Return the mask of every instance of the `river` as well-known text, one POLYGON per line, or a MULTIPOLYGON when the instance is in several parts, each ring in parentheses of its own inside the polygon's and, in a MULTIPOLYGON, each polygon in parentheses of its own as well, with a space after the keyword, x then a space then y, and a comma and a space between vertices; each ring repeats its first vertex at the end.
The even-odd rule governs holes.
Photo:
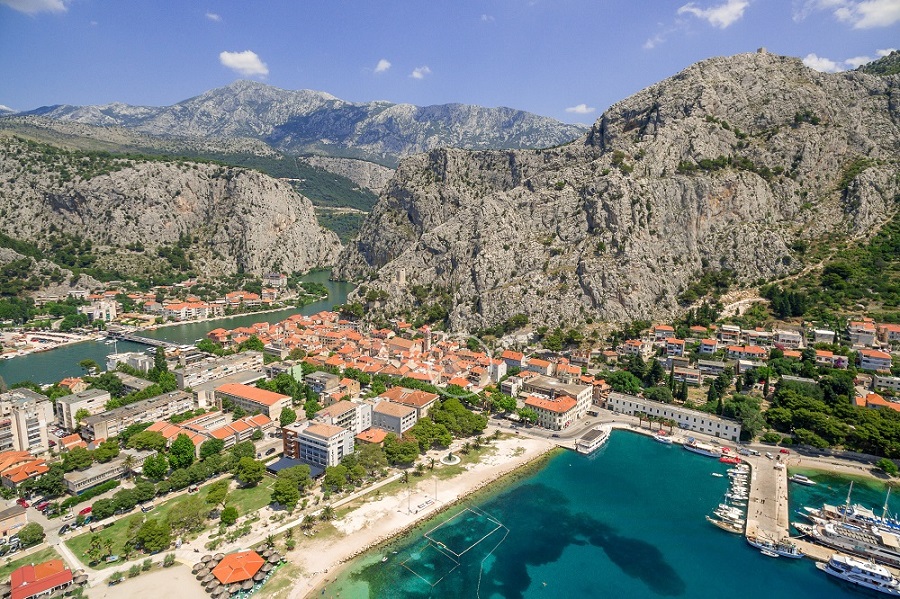
MULTIPOLYGON (((10 385, 27 379, 40 384, 54 383, 66 377, 84 375, 84 370, 78 365, 81 360, 92 359, 103 367, 106 356, 116 350, 120 352, 146 350, 147 346, 129 342, 120 342, 114 345, 96 341, 87 341, 44 352, 35 353, 6 360, 0 360, 0 376, 10 385)), ((315 302, 301 308, 289 308, 273 312, 257 313, 200 321, 165 327, 142 333, 146 336, 184 344, 192 344, 211 330, 220 327, 229 329, 261 322, 277 322, 297 313, 308 315, 327 310, 345 302, 354 285, 347 282, 329 280, 331 270, 318 270, 303 277, 303 281, 316 282, 325 285, 329 291, 328 299, 315 302)))

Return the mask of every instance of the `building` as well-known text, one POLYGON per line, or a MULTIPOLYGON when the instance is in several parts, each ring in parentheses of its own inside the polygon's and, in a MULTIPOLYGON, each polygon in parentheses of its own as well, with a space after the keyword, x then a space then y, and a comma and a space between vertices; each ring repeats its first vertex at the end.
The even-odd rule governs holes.
POLYGON ((726 344, 737 343, 741 337, 741 331, 740 327, 733 325, 722 325, 718 331, 719 340, 726 344))
POLYGON ((90 323, 98 320, 107 322, 111 322, 117 318, 118 312, 118 306, 116 301, 112 300, 102 300, 92 302, 88 305, 78 307, 78 312, 87 316, 90 323))
POLYGON ((523 392, 545 396, 552 400, 561 395, 568 396, 576 401, 577 411, 576 418, 580 418, 585 415, 588 408, 592 402, 593 390, 592 386, 576 384, 565 384, 553 378, 541 376, 532 376, 523 382, 523 392))
POLYGON ((668 325, 657 325, 653 327, 654 341, 659 342, 663 342, 670 338, 674 337, 675 330, 672 326, 668 325))
POLYGON ((545 395, 536 393, 528 396, 525 400, 525 406, 536 412, 538 425, 551 430, 561 430, 566 428, 576 421, 579 416, 577 412, 577 401, 573 398, 566 395, 560 395, 553 398, 545 395))
POLYGON ((893 324, 890 323, 886 324, 878 325, 878 337, 882 342, 887 344, 900 342, 900 324, 893 324))
POLYGON ((66 429, 72 431, 80 426, 75 417, 80 411, 84 410, 90 415, 98 414, 106 410, 106 404, 111 398, 110 392, 100 389, 91 389, 74 394, 60 397, 56 400, 56 413, 58 422, 66 429))
POLYGON ((288 396, 255 387, 231 383, 227 383, 215 389, 215 393, 218 406, 221 410, 223 402, 228 402, 250 414, 261 413, 273 420, 278 420, 283 409, 292 405, 292 398, 288 396))
POLYGON ((261 371, 255 370, 246 370, 222 377, 218 379, 199 384, 190 388, 193 393, 196 407, 206 409, 213 408, 217 405, 215 391, 219 387, 228 383, 247 385, 266 378, 265 374, 261 371))
POLYGON ((784 330, 776 330, 775 333, 774 339, 776 346, 782 349, 797 349, 803 347, 803 337, 798 331, 784 330))
POLYGON ((372 405, 368 403, 357 403, 346 400, 342 400, 317 412, 314 417, 316 421, 348 429, 357 435, 368 429, 372 426, 372 405))
POLYGON ((264 436, 271 433, 275 428, 275 423, 265 415, 261 414, 249 416, 236 420, 230 423, 226 423, 208 432, 209 437, 222 440, 225 448, 229 448, 241 442, 250 440, 255 432, 258 431, 264 436))
POLYGON ((745 346, 729 346, 727 349, 727 357, 732 359, 743 360, 765 360, 768 355, 768 351, 758 346, 743 345, 745 346))
POLYGON ((725 362, 710 360, 698 360, 697 364, 697 368, 704 376, 717 376, 721 374, 725 371, 726 366, 725 362))
POLYGON ((0 454, 0 476, 3 486, 10 488, 14 488, 19 484, 29 479, 37 477, 49 471, 44 459, 35 457, 26 451, 5 451, 0 454))
POLYGON ((154 384, 153 382, 146 379, 137 377, 124 372, 116 371, 112 373, 122 381, 123 387, 125 393, 139 392, 154 384))
POLYGON ((266 562, 264 558, 254 551, 246 551, 228 554, 218 563, 211 573, 218 580, 221 585, 226 585, 239 584, 245 581, 252 580, 266 562))
POLYGON ((617 348, 621 355, 636 355, 646 359, 648 357, 653 353, 653 348, 651 344, 643 340, 637 339, 627 340, 617 348))
POLYGON ((706 434, 736 442, 740 440, 741 430, 741 425, 737 422, 722 418, 715 415, 657 402, 634 396, 613 392, 607 402, 607 408, 615 412, 632 415, 638 412, 674 420, 680 428, 706 434))
POLYGON ((417 422, 417 410, 414 408, 394 403, 390 401, 381 401, 374 406, 372 417, 372 426, 391 432, 399 436, 412 427, 417 422))
POLYGON ((119 363, 124 364, 139 371, 146 373, 155 366, 155 357, 144 352, 127 352, 125 353, 117 353, 108 355, 106 362, 106 370, 115 371, 119 363))
POLYGON ((0 512, 0 537, 7 541, 9 537, 16 534, 20 528, 28 523, 26 509, 15 502, 11 507, 4 509, 0 512))
POLYGON ((172 416, 194 409, 194 403, 193 396, 183 391, 174 391, 87 417, 83 420, 82 435, 86 440, 101 439, 107 439, 117 435, 130 425, 148 421, 163 420, 172 416))
POLYGON ((553 374, 555 365, 552 362, 538 358, 531 358, 527 360, 527 364, 525 370, 538 373, 540 375, 549 376, 553 374))
POLYGON ((438 399, 438 395, 433 393, 401 387, 392 387, 379 396, 382 400, 387 400, 416 409, 418 419, 428 416, 430 410, 436 403, 438 399))
POLYGON ((317 371, 311 373, 305 377, 304 381, 312 390, 320 395, 329 394, 339 389, 341 379, 339 376, 323 371, 317 371))
POLYGON ((264 374, 264 360, 262 352, 250 350, 222 357, 209 357, 174 370, 178 389, 193 388, 203 383, 215 380, 244 371, 257 371, 264 374))
POLYGON ((889 401, 879 394, 875 393, 870 393, 865 396, 858 396, 854 399, 857 406, 872 409, 881 409, 888 408, 896 411, 900 411, 900 402, 889 401))
POLYGON ((858 354, 859 369, 884 372, 890 372, 892 365, 892 359, 890 354, 876 350, 870 349, 859 349, 858 354))
POLYGON ((876 337, 876 329, 873 322, 865 321, 852 321, 848 323, 847 330, 851 345, 855 347, 858 346, 873 347, 876 337))
POLYGON ((715 354, 718 348, 718 342, 714 339, 701 339, 698 352, 702 355, 710 355, 715 354))
POLYGON ((900 377, 876 374, 873 379, 873 385, 876 390, 885 389, 891 390, 895 392, 900 392, 900 377))
POLYGON ((56 596, 73 584, 73 574, 59 558, 42 563, 25 565, 13 571, 10 576, 10 599, 29 599, 53 595, 56 596))
POLYGON ((329 424, 304 422, 288 425, 282 429, 284 452, 285 457, 296 459, 324 468, 338 465, 344 456, 354 452, 354 434, 350 431, 341 427, 329 424))
POLYGON ((835 332, 827 329, 813 329, 812 333, 813 343, 820 343, 833 344, 835 340, 835 332))
POLYGON ((525 358, 523 353, 511 350, 505 350, 501 355, 501 359, 506 363, 509 368, 517 368, 521 369, 525 364, 525 358))
POLYGON ((287 275, 280 273, 266 273, 263 278, 263 285, 270 287, 279 288, 287 287, 288 281, 287 275))
POLYGON ((69 492, 73 494, 80 494, 86 490, 110 480, 114 480, 125 476, 128 470, 139 471, 147 457, 155 455, 156 451, 141 451, 129 449, 123 449, 118 457, 106 463, 99 463, 81 471, 76 470, 63 475, 63 480, 69 492), (126 456, 131 456, 132 465, 126 469, 126 456))
POLYGON ((673 379, 678 382, 684 382, 690 385, 699 385, 702 380, 702 372, 698 369, 679 367, 675 367, 672 373, 673 379))
POLYGON ((665 347, 666 355, 671 356, 683 356, 685 349, 685 340, 674 338, 667 338, 665 341, 665 347))
POLYGON ((0 395, 0 451, 27 451, 33 454, 40 454, 49 451, 48 424, 54 421, 52 402, 45 396, 26 388, 16 388, 0 395))

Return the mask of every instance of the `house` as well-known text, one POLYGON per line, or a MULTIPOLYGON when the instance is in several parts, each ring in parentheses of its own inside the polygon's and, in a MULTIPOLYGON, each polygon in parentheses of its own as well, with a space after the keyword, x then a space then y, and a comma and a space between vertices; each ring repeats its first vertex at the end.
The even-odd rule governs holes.
POLYGON ((317 371, 305 376, 304 381, 312 390, 320 395, 332 393, 340 388, 341 381, 341 377, 324 371, 317 371))
POLYGON ((666 325, 655 325, 652 330, 654 337, 654 341, 659 342, 665 341, 670 338, 674 337, 675 330, 672 326, 666 325))
POLYGON ((9 537, 16 534, 20 528, 24 526, 28 523, 26 509, 17 503, 15 503, 9 507, 0 511, 0 537, 4 538, 4 543, 8 541, 9 537))
POLYGON ((667 338, 665 341, 665 350, 667 355, 672 356, 683 356, 685 348, 685 341, 681 339, 673 338, 667 338))
POLYGON ((361 443, 364 443, 381 445, 389 432, 379 428, 371 428, 356 435, 355 440, 361 443))
POLYGON ((626 340, 623 344, 618 347, 618 351, 622 355, 630 356, 635 355, 645 358, 649 357, 653 351, 652 345, 645 341, 637 339, 630 340, 626 340))
POLYGON ((287 275, 280 273, 268 273, 263 276, 263 285, 270 287, 278 288, 278 289, 287 287, 288 281, 287 275))
POLYGON ((304 422, 291 424, 282 428, 284 456, 295 459, 324 468, 338 465, 343 457, 354 452, 354 434, 350 431, 341 427, 329 424, 304 422))
POLYGON ((223 402, 228 402, 250 414, 261 413, 273 420, 279 419, 282 409, 292 406, 292 397, 251 386, 232 383, 227 383, 215 389, 215 395, 218 408, 222 409, 223 402))
POLYGON ((718 348, 718 342, 714 339, 700 339, 699 354, 704 355, 710 355, 715 354, 718 348))
POLYGON ((772 333, 764 330, 755 329, 751 330, 742 331, 742 336, 746 345, 765 347, 770 347, 773 342, 773 337, 772 333))
POLYGON ((552 430, 563 430, 578 420, 576 399, 565 395, 561 395, 553 398, 542 394, 535 393, 528 396, 525 400, 525 406, 537 412, 537 425, 552 430))
POLYGON ((803 337, 799 332, 790 330, 776 330, 775 333, 774 339, 776 347, 783 349, 797 349, 802 347, 803 337))
POLYGON ((900 392, 900 377, 887 375, 875 374, 873 378, 873 387, 877 390, 882 389, 886 389, 896 392, 894 393, 900 392))
POLYGON ((891 355, 884 352, 872 349, 860 349, 857 353, 859 367, 863 370, 867 370, 883 372, 890 372, 892 365, 892 360, 891 355))
POLYGON ((847 332, 849 336, 851 345, 855 347, 858 346, 873 347, 876 337, 876 329, 874 323, 868 320, 862 321, 849 321, 847 328, 847 332))
POLYGON ((878 326, 878 339, 884 343, 888 343, 900 342, 900 324, 883 324, 878 326))
POLYGON ((436 403, 438 399, 438 395, 433 393, 417 390, 413 390, 398 386, 387 390, 379 396, 382 399, 390 400, 396 403, 414 408, 417 414, 417 420, 428 416, 431 409, 436 403))
POLYGON ((35 457, 27 451, 5 451, 0 454, 0 478, 4 487, 13 488, 25 481, 42 475, 50 470, 44 459, 35 457))
POLYGON ((745 345, 743 346, 729 346, 727 349, 727 354, 728 358, 740 360, 765 360, 768 354, 767 350, 757 346, 751 346, 745 345))
POLYGON ((719 340, 726 344, 735 344, 741 339, 741 331, 740 327, 733 325, 722 325, 718 332, 719 340))
POLYGON ((388 401, 382 401, 373 406, 372 423, 373 426, 393 433, 399 436, 411 428, 417 422, 417 410, 412 407, 399 404, 388 401))
POLYGON ((61 380, 58 384, 59 387, 67 389, 72 393, 77 393, 87 389, 89 385, 79 377, 69 377, 61 380))
POLYGON ((524 384, 523 378, 516 376, 511 376, 500 384, 500 388, 501 392, 511 397, 517 397, 524 384))
POLYGON ((545 376, 551 376, 554 371, 554 365, 552 362, 538 358, 529 358, 527 362, 525 369, 545 376))
POLYGON ((877 409, 888 408, 896 411, 900 411, 900 402, 888 401, 883 398, 880 394, 874 393, 869 393, 867 396, 856 396, 856 405, 860 407, 864 407, 872 409, 877 409))
POLYGON ((696 369, 680 367, 675 367, 672 374, 674 380, 678 382, 684 382, 690 385, 699 385, 702 380, 702 374, 700 370, 696 369))
POLYGON ((814 344, 822 343, 829 344, 833 344, 835 339, 835 332, 827 329, 812 329, 812 339, 814 344))
POLYGON ((16 569, 10 575, 10 599, 28 599, 51 596, 60 596, 62 592, 73 584, 73 574, 59 558, 45 562, 36 564, 29 564, 16 569))
POLYGON ((697 368, 703 375, 710 376, 717 376, 723 373, 726 367, 726 362, 710 360, 698 360, 697 364, 697 368))

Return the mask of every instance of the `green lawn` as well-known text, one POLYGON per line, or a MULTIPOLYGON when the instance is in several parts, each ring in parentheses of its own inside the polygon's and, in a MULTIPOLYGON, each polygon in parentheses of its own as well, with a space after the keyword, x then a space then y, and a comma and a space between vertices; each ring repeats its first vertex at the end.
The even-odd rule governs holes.
POLYGON ((41 563, 53 559, 61 559, 60 555, 51 546, 11 561, 7 558, 3 558, 3 564, 0 568, 0 580, 7 580, 13 570, 25 565, 41 563))
MULTIPOLYGON (((88 532, 66 540, 66 544, 82 561, 87 562, 86 552, 90 546, 92 534, 99 534, 102 541, 109 539, 113 541, 112 554, 120 554, 128 537, 129 522, 133 520, 142 521, 145 516, 157 519, 166 517, 175 506, 188 500, 194 494, 184 494, 159 504, 146 515, 135 509, 134 513, 95 533, 88 532)), ((237 488, 230 491, 228 498, 228 503, 237 507, 240 516, 244 516, 269 504, 274 478, 266 476, 260 484, 251 488, 237 488)), ((109 564, 102 562, 91 566, 97 569, 119 566, 122 562, 109 564)), ((205 498, 211 483, 200 488, 198 495, 205 498)), ((210 519, 207 523, 207 528, 212 528, 215 522, 210 519)), ((136 554, 133 558, 143 558, 143 554, 136 554)))

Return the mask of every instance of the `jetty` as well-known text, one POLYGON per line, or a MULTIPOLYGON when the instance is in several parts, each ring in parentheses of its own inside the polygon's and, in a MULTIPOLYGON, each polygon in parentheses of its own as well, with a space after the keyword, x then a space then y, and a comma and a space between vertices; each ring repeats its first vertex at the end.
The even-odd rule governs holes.
POLYGON ((745 536, 770 539, 776 542, 789 537, 788 482, 786 464, 760 456, 748 456, 743 458, 751 467, 750 489, 747 510, 745 536))
POLYGON ((107 331, 107 337, 118 340, 133 342, 154 347, 162 347, 166 349, 178 349, 182 344, 142 336, 135 333, 122 330, 111 330, 107 331))

